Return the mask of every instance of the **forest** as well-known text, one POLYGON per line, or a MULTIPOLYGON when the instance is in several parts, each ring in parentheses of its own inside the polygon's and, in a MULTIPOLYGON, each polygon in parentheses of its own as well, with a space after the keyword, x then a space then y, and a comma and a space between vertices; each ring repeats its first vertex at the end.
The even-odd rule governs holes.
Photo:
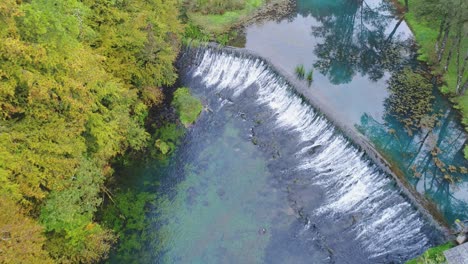
POLYGON ((145 147, 151 138, 145 127, 145 120, 150 110, 162 103, 164 95, 163 87, 172 85, 177 77, 173 63, 178 53, 183 26, 178 19, 178 2, 174 0, 103 1, 75 0, 56 1, 48 0, 21 1, 7 0, 0 2, 0 123, 0 191, 1 263, 85 263, 96 262, 106 257, 117 237, 114 232, 97 221, 95 216, 107 190, 104 183, 113 175, 112 160, 128 151, 138 151, 145 147))

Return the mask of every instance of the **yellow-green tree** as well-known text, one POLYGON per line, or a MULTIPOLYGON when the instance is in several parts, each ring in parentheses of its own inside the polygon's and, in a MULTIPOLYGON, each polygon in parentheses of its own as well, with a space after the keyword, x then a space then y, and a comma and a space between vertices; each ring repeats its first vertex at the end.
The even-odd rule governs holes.
MULTIPOLYGON (((56 262, 96 262, 106 256, 115 237, 112 233, 99 225, 94 218, 97 208, 102 202, 100 198, 106 177, 111 177, 112 171, 109 165, 112 158, 130 149, 142 149, 150 137, 143 127, 149 106, 162 102, 161 86, 172 84, 177 79, 173 63, 177 55, 179 39, 182 27, 178 20, 176 1, 151 0, 121 1, 35 0, 29 1, 5 0, 0 2, 0 142, 0 196, 8 197, 8 202, 0 202, 0 209, 5 217, 17 216, 18 223, 29 227, 34 240, 17 239, 17 248, 30 247, 32 252, 26 251, 25 257, 44 255, 43 247, 56 262)), ((1 250, 11 252, 12 248, 1 244, 1 250)))
POLYGON ((25 216, 21 210, 14 201, 4 195, 0 195, 0 207, 2 211, 0 215, 0 263, 36 263, 40 264, 44 263, 52 263, 52 259, 48 256, 47 252, 43 249, 45 238, 42 233, 42 228, 37 222, 30 218, 25 216))

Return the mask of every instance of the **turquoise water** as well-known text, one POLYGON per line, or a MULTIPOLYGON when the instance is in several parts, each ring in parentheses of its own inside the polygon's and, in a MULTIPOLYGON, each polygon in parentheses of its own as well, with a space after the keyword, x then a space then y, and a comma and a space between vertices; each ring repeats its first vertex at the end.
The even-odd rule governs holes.
POLYGON ((378 0, 362 1, 335 0, 331 1, 319 0, 298 0, 295 13, 288 17, 279 21, 268 21, 246 27, 246 48, 255 52, 290 74, 294 74, 296 66, 303 65, 306 71, 313 70, 314 79, 310 87, 311 93, 318 100, 336 112, 340 122, 356 128, 370 140, 406 177, 419 192, 434 202, 450 225, 456 219, 468 219, 468 176, 463 168, 468 168, 468 163, 463 157, 462 150, 467 137, 460 124, 458 114, 441 95, 438 90, 434 89, 435 100, 433 112, 438 114, 436 126, 432 131, 419 131, 410 135, 403 129, 403 125, 389 115, 385 102, 389 95, 387 81, 405 65, 418 69, 425 69, 416 62, 415 45, 412 34, 405 22, 396 17, 396 11, 391 2, 378 0), (442 151, 435 157, 430 153, 436 147, 442 151))
POLYGON ((361 119, 361 123, 356 127, 366 136, 383 152, 389 156, 407 176, 407 178, 416 189, 434 202, 451 225, 457 219, 468 219, 468 178, 466 173, 461 173, 461 167, 467 167, 467 162, 463 156, 463 148, 466 141, 466 135, 459 123, 459 116, 440 96, 435 105, 435 111, 442 115, 438 118, 438 124, 434 129, 421 131, 411 137, 396 119, 387 116, 384 124, 378 122, 370 116, 364 114, 361 119), (442 152, 436 156, 445 164, 443 168, 437 167, 432 151, 438 147, 442 152), (453 178, 453 183, 443 177, 447 174, 453 178), (449 165, 457 167, 455 172, 450 170, 449 165), (389 133, 392 128, 394 132, 389 133))
POLYGON ((151 160, 147 163, 138 163, 119 172, 129 178, 121 184, 123 189, 127 188, 136 192, 147 192, 155 194, 146 202, 151 205, 141 225, 127 230, 129 237, 137 236, 131 251, 114 252, 110 259, 110 263, 138 263, 142 262, 165 263, 264 263, 266 248, 270 240, 273 230, 291 224, 296 218, 284 195, 268 182, 271 178, 264 155, 251 141, 249 129, 236 113, 220 112, 215 116, 205 112, 196 124, 190 130, 176 151, 168 161, 151 160))
POLYGON ((220 132, 216 137, 196 139, 192 136, 189 145, 204 144, 201 148, 188 148, 197 153, 189 154, 192 158, 177 165, 184 167, 179 169, 185 178, 172 190, 178 194, 172 199, 168 199, 159 204, 157 209, 160 220, 166 223, 157 231, 164 234, 164 253, 159 262, 166 263, 257 263, 263 262, 265 249, 271 235, 271 223, 276 213, 272 208, 272 204, 278 204, 278 198, 274 190, 270 192, 261 191, 270 188, 267 184, 268 171, 262 154, 249 141, 243 140, 239 130, 227 120, 226 124, 219 128, 220 132))

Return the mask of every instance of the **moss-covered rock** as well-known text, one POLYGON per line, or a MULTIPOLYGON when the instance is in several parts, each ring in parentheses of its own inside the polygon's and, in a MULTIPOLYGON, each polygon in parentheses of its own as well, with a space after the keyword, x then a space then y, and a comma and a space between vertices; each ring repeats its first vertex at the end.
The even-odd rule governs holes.
POLYGON ((443 244, 439 246, 428 249, 427 251, 420 256, 414 259, 407 261, 406 264, 434 264, 445 263, 446 261, 445 257, 443 253, 445 251, 453 247, 455 245, 451 242, 445 244, 443 244))

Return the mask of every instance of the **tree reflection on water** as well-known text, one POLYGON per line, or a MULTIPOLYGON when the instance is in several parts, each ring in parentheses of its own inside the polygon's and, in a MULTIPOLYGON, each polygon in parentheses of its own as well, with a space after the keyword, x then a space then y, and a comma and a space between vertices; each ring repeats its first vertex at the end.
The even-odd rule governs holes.
POLYGON ((331 83, 336 84, 349 83, 357 73, 368 76, 373 82, 382 78, 386 71, 393 71, 408 60, 408 52, 413 44, 413 40, 400 36, 397 32, 403 20, 395 21, 395 17, 392 15, 393 7, 389 1, 380 1, 376 7, 372 7, 365 1, 357 0, 347 1, 343 0, 335 2, 320 0, 312 1, 298 1, 298 9, 302 15, 312 15, 320 24, 312 27, 312 35, 323 40, 315 47, 314 52, 318 59, 313 65, 319 72, 328 77, 331 83))

